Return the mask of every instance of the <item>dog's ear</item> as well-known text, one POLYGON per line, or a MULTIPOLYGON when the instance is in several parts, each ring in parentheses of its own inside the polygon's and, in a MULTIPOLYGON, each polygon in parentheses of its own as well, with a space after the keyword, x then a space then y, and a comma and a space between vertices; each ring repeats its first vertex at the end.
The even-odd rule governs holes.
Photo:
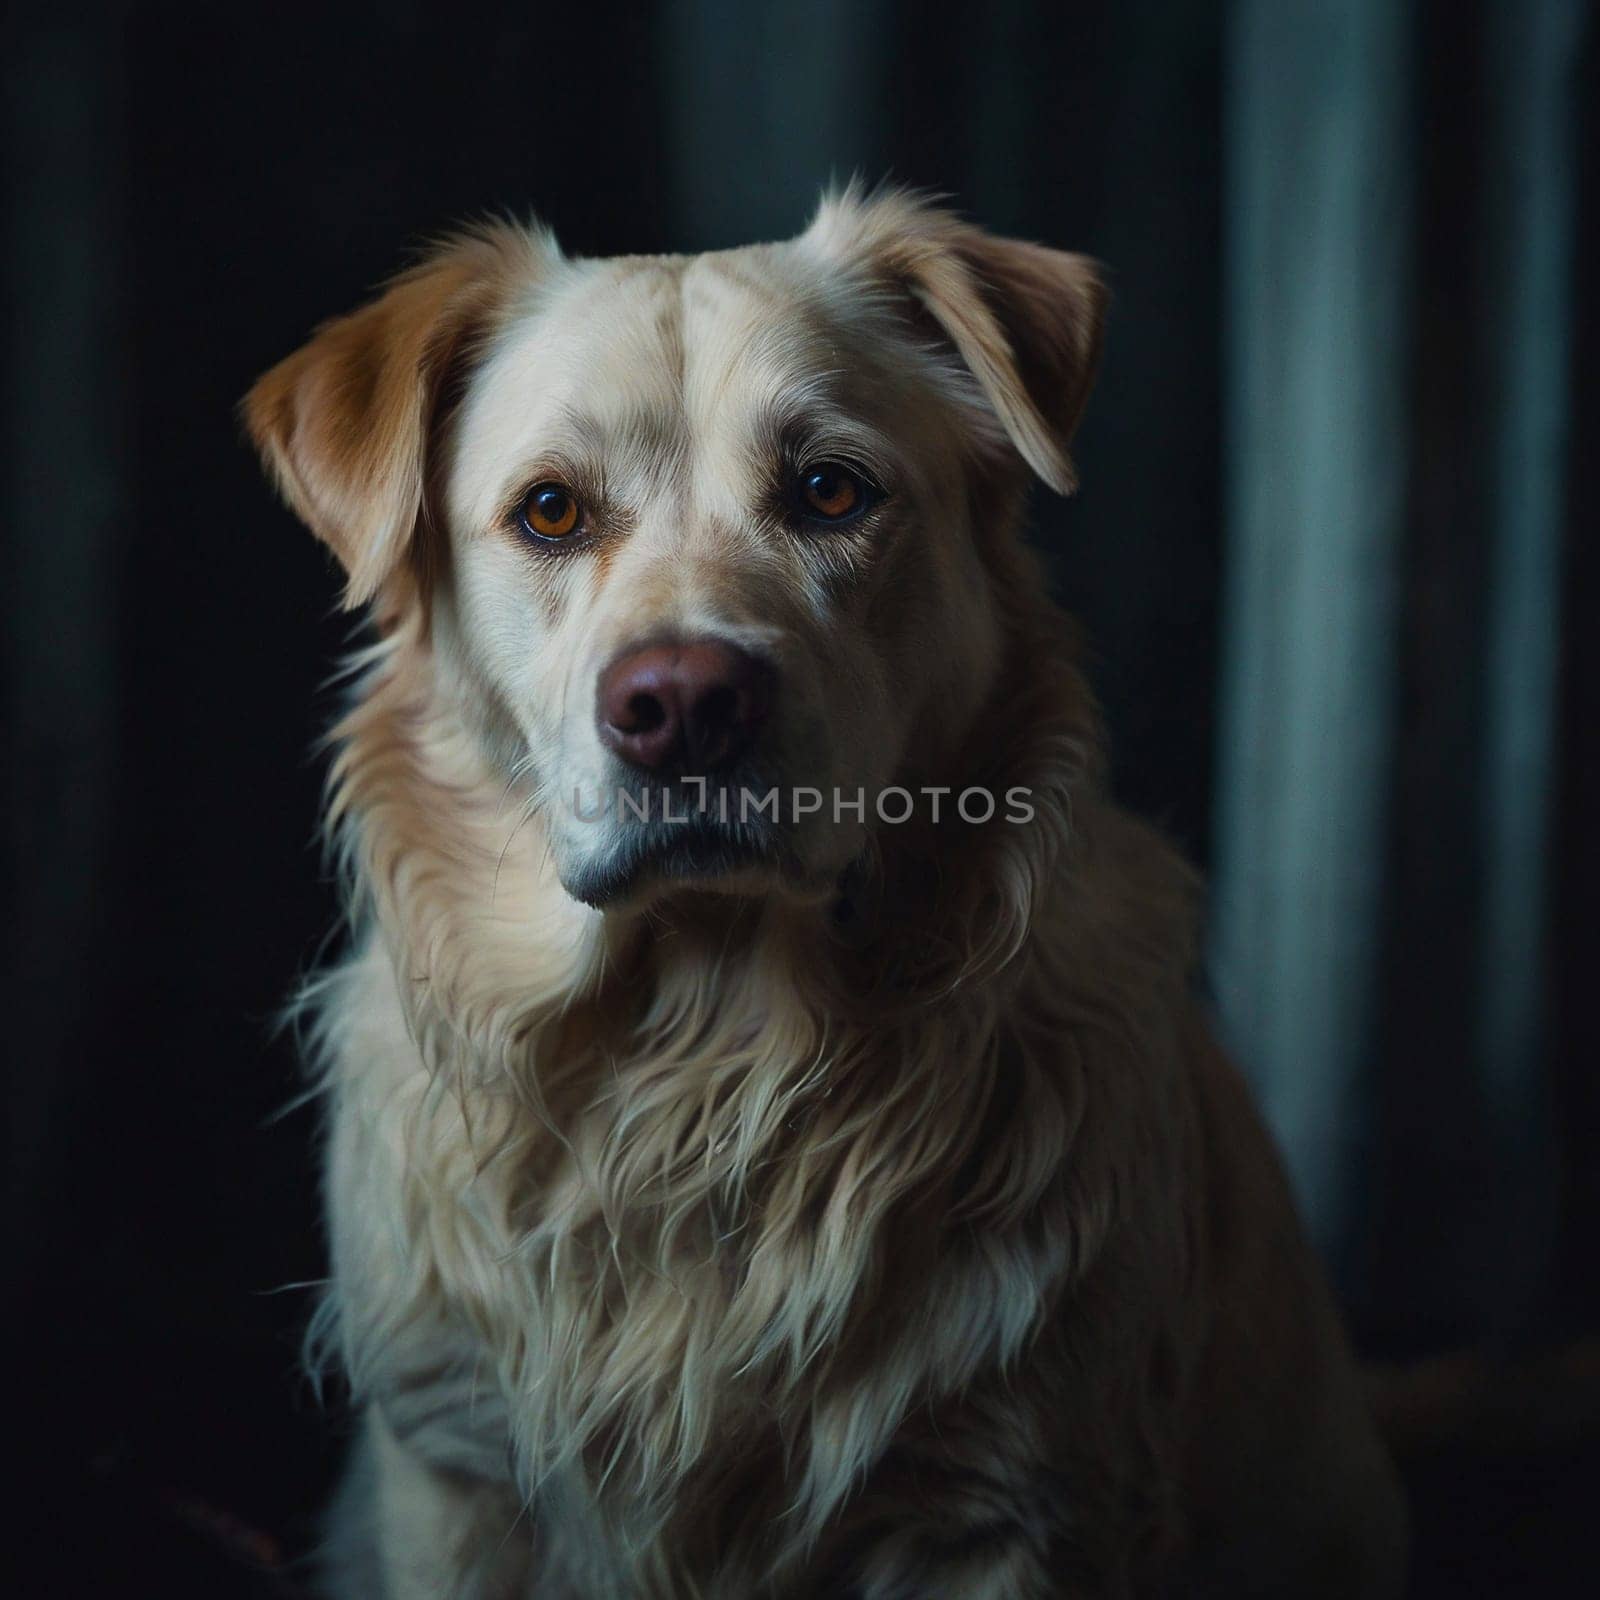
POLYGON ((1017 452, 1044 482, 1065 495, 1077 486, 1068 448, 1097 373, 1108 294, 1095 263, 1084 256, 989 234, 909 193, 897 190, 866 198, 853 186, 840 195, 827 197, 804 238, 836 259, 902 286, 938 325, 977 382, 1017 452))
POLYGON ((431 438, 449 381, 500 302, 555 254, 554 243, 538 231, 495 225, 449 240, 390 283, 379 298, 351 314, 324 323, 307 343, 260 378, 241 404, 246 427, 292 510, 336 553, 347 574, 344 602, 350 608, 371 599, 411 546, 422 517, 431 438))

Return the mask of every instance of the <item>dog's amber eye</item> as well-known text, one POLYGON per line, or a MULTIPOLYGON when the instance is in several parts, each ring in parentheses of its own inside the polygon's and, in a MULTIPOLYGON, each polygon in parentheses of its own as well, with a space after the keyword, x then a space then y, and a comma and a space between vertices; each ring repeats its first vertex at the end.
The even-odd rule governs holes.
POLYGON ((563 539, 574 533, 580 521, 580 508, 575 496, 561 484, 543 483, 532 488, 523 503, 521 515, 527 529, 541 539, 563 539))
POLYGON ((844 522, 865 509, 869 492, 865 483, 856 473, 838 463, 824 462, 807 468, 801 473, 798 483, 800 506, 807 516, 827 522, 844 522))

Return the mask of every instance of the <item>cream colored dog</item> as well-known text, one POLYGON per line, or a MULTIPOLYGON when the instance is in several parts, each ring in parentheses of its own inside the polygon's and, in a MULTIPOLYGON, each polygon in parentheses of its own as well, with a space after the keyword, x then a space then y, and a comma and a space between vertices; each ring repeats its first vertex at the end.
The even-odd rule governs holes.
POLYGON ((1384 1596, 1399 1586, 1405 1534, 1396 1486, 1269 1144, 1190 993, 1196 885, 1167 846, 1105 798, 1094 707, 1019 524, 1028 468, 1061 493, 1074 484, 1066 449, 1095 373, 1105 295, 1088 260, 988 235, 908 196, 843 194, 795 241, 703 256, 568 260, 542 231, 493 226, 450 241, 261 379, 246 401, 248 425, 294 509, 336 552, 377 633, 337 738, 330 817, 349 863, 356 948, 311 996, 327 1080, 333 1284, 317 1328, 364 1403, 363 1438, 335 1516, 331 1581, 346 1596, 1033 1597, 1162 1593, 1384 1596))

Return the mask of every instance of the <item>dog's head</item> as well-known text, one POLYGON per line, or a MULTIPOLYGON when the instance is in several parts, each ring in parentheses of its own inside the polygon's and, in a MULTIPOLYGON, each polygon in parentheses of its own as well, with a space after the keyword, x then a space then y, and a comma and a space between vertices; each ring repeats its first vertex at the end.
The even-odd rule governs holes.
POLYGON ((345 565, 348 603, 424 607, 440 680, 506 776, 536 791, 563 885, 591 905, 634 903, 677 882, 744 892, 823 887, 862 852, 886 785, 960 781, 949 765, 996 692, 1006 621, 994 571, 1013 530, 1023 463, 1061 493, 1074 483, 1067 449, 1095 370, 1105 294, 1085 258, 989 235, 901 193, 864 200, 853 192, 826 202, 807 232, 789 242, 692 257, 568 260, 537 230, 487 229, 442 246, 366 308, 332 323, 255 385, 244 406, 248 425, 293 506, 345 565))

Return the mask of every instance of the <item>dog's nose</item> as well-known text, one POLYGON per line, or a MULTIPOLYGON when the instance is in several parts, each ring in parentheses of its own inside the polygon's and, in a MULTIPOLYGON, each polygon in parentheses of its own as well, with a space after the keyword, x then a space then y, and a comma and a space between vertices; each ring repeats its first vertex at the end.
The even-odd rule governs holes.
POLYGON ((711 639, 654 645, 619 657, 600 674, 597 715, 601 740, 623 760, 653 771, 670 768, 700 776, 726 766, 745 750, 770 711, 774 682, 773 670, 762 660, 729 644, 711 639))

